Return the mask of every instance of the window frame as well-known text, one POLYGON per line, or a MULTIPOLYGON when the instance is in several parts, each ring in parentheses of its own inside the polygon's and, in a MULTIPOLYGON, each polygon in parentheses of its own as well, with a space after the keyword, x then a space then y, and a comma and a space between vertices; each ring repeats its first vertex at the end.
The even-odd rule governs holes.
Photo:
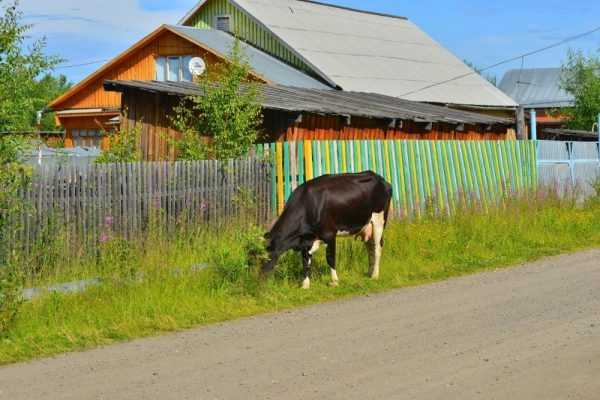
POLYGON ((159 55, 155 57, 155 80, 162 82, 193 82, 193 76, 185 73, 186 64, 185 60, 191 60, 194 56, 190 54, 184 55, 159 55), (170 79, 171 75, 171 66, 170 61, 174 60, 176 60, 178 66, 177 69, 177 80, 170 79), (162 67, 163 76, 159 78, 159 72, 162 67), (191 77, 191 80, 183 79, 187 77, 191 77))

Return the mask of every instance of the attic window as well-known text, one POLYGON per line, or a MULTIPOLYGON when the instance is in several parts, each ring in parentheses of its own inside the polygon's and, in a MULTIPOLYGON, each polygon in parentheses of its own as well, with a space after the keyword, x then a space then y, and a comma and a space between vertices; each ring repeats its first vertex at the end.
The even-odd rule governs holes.
POLYGON ((215 17, 215 25, 217 30, 219 30, 227 32, 231 32, 231 17, 228 15, 221 15, 215 17))

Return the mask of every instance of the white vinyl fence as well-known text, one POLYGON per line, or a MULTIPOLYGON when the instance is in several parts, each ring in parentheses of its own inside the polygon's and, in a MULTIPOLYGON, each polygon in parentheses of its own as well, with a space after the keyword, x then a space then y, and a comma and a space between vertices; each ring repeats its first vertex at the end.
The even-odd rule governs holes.
POLYGON ((538 141, 538 170, 539 184, 548 187, 555 187, 559 193, 566 193, 574 190, 583 197, 594 195, 593 183, 600 179, 600 151, 598 143, 593 142, 538 141))

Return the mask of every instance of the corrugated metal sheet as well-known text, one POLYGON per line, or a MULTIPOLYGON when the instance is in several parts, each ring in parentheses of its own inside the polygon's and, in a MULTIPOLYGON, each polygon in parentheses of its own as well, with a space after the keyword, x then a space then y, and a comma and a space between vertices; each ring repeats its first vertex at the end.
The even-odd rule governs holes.
MULTIPOLYGON (((516 103, 482 77, 475 73, 459 59, 405 18, 380 15, 298 0, 229 0, 232 4, 254 17, 256 23, 268 29, 272 35, 290 48, 317 73, 326 80, 333 82, 344 90, 377 93, 418 101, 453 104, 495 107, 515 107, 516 103), (463 75, 468 75, 462 79, 423 90, 427 86, 463 75)), ((202 1, 194 15, 189 15, 183 22, 188 23, 203 12, 203 7, 210 7, 213 1, 223 2, 224 0, 202 1)))
POLYGON ((211 29, 216 27, 215 17, 219 16, 228 15, 231 17, 231 26, 233 31, 247 42, 292 65, 305 72, 310 72, 311 68, 294 52, 271 34, 268 29, 260 24, 244 11, 230 3, 229 0, 213 0, 209 1, 202 1, 179 23, 202 29, 211 29))
MULTIPOLYGON (((262 104, 264 108, 291 112, 301 112, 318 113, 330 115, 351 116, 373 118, 408 120, 423 122, 444 122, 454 124, 493 124, 510 125, 515 122, 505 118, 496 117, 405 100, 380 94, 297 88, 273 85, 260 85, 262 104)), ((128 81, 105 81, 105 90, 112 91, 123 91, 127 89, 132 89, 165 94, 184 96, 202 94, 200 87, 196 84, 185 82, 128 81)))
POLYGON ((525 107, 536 108, 556 108, 573 106, 574 100, 573 96, 561 89, 560 84, 561 68, 540 68, 538 69, 518 69, 507 71, 499 85, 499 88, 518 103, 525 107))
MULTIPOLYGON (((258 49, 245 43, 241 43, 242 48, 247 57, 252 70, 273 83, 288 86, 322 89, 328 89, 328 86, 294 68, 258 49)), ((228 54, 234 43, 234 37, 226 32, 210 29, 198 29, 190 27, 168 25, 169 28, 190 39, 195 42, 202 44, 224 55, 228 54)))

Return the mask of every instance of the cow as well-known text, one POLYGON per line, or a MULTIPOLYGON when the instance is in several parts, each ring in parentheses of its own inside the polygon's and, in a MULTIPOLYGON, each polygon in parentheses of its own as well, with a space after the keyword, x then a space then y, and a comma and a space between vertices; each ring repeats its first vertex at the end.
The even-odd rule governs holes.
POLYGON ((327 245, 326 256, 331 274, 331 286, 337 286, 339 282, 336 267, 336 236, 358 236, 367 246, 369 258, 369 272, 372 279, 379 279, 379 267, 383 244, 383 233, 387 222, 392 195, 392 187, 386 180, 372 171, 362 173, 331 175, 321 176, 298 187, 291 195, 281 215, 266 235, 269 258, 262 266, 263 276, 272 271, 281 255, 289 250, 300 252, 302 256, 304 269, 304 280, 301 286, 305 289, 310 289, 311 267, 312 257, 322 244, 327 245))

